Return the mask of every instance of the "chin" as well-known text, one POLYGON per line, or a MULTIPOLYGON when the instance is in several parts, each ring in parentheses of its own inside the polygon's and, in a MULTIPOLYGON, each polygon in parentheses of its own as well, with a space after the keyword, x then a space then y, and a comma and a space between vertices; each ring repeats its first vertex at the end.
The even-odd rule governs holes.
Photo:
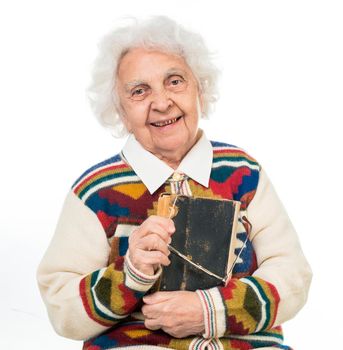
POLYGON ((163 149, 170 152, 173 151, 177 152, 181 150, 179 149, 184 149, 188 147, 189 141, 189 139, 182 139, 178 138, 172 139, 171 137, 168 141, 167 137, 159 146, 160 149, 163 149))

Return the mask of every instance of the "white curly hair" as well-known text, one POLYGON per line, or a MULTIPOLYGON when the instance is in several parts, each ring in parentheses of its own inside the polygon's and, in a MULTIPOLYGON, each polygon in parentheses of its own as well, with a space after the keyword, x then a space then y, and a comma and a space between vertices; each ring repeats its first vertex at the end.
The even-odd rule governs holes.
POLYGON ((206 46, 203 39, 199 34, 189 31, 168 17, 162 16, 155 16, 145 20, 130 19, 131 24, 116 29, 105 36, 99 44, 99 53, 94 63, 91 79, 91 83, 87 91, 91 106, 94 113, 102 125, 110 129, 114 137, 123 137, 128 133, 121 119, 119 98, 116 92, 116 78, 118 65, 122 57, 132 48, 145 48, 175 54, 183 58, 191 69, 198 82, 199 90, 202 95, 203 101, 202 117, 207 118, 217 98, 217 90, 218 70, 212 62, 212 55, 206 46))

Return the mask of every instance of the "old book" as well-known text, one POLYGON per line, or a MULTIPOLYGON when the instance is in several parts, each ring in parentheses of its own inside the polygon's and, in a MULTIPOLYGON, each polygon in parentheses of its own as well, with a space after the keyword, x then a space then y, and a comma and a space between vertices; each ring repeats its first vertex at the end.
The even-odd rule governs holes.
POLYGON ((176 230, 172 237, 172 241, 170 245, 170 256, 171 264, 163 269, 157 288, 162 291, 185 290, 194 291, 198 289, 205 289, 224 284, 230 278, 231 268, 235 259, 234 251, 236 244, 236 229, 240 205, 238 201, 205 198, 180 195, 162 194, 158 202, 157 215, 171 218, 174 222, 176 230))

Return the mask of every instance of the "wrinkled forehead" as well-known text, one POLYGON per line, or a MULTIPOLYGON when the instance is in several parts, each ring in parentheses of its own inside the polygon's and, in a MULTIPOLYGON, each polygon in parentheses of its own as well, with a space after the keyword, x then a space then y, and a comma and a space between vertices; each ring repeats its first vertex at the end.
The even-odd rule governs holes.
POLYGON ((194 78, 194 75, 191 69, 186 62, 184 58, 176 54, 155 50, 150 50, 142 48, 134 48, 126 52, 120 59, 117 70, 117 79, 122 83, 126 84, 132 81, 141 81, 157 79, 164 79, 169 75, 175 74, 176 75, 183 75, 189 78, 194 78))

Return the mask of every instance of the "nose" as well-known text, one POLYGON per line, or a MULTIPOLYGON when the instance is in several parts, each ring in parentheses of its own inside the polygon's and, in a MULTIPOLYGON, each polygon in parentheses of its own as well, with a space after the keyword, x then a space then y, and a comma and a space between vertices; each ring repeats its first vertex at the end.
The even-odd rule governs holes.
POLYGON ((169 109, 173 104, 173 102, 169 95, 167 91, 163 90, 161 91, 155 91, 152 97, 152 99, 151 106, 152 110, 160 112, 165 112, 169 110, 169 109))

